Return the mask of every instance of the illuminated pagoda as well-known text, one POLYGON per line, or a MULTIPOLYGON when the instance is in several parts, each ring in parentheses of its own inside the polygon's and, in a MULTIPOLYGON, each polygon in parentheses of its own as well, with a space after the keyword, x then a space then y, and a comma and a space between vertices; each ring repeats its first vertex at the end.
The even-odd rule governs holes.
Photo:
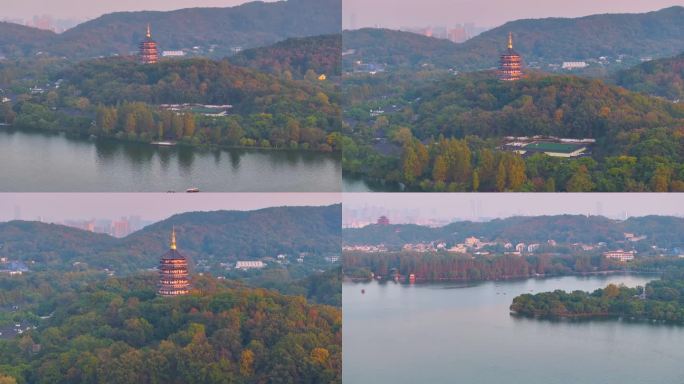
POLYGON ((509 33, 508 48, 500 57, 499 79, 503 81, 518 81, 522 76, 522 58, 513 48, 513 38, 512 33, 509 33))
POLYGON ((189 285, 188 266, 187 259, 177 251, 175 229, 172 230, 170 249, 161 258, 159 272, 159 281, 158 294, 162 296, 175 296, 184 295, 189 292, 189 285))
POLYGON ((140 43, 140 49, 139 53, 141 64, 154 64, 158 62, 158 51, 157 44, 151 37, 151 29, 148 23, 146 37, 144 41, 140 43))

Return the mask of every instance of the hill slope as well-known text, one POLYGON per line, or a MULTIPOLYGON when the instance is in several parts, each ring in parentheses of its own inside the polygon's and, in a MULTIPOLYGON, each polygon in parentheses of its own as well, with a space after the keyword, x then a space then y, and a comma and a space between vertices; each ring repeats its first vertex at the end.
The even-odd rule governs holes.
POLYGON ((496 65, 500 52, 505 46, 507 34, 511 31, 515 37, 515 49, 524 56, 526 61, 540 60, 546 62, 557 62, 606 56, 615 57, 622 54, 638 57, 646 56, 661 57, 671 56, 684 50, 684 26, 681 22, 684 17, 684 7, 672 7, 653 12, 638 14, 603 14, 572 19, 554 18, 534 20, 520 20, 507 23, 502 26, 486 32, 464 43, 461 49, 462 56, 458 58, 459 65, 467 65, 468 60, 491 66, 496 65))
POLYGON ((6 121, 21 129, 40 129, 141 141, 169 140, 195 146, 254 146, 284 148, 298 148, 323 151, 342 150, 337 142, 327 137, 340 129, 339 92, 335 92, 335 82, 316 79, 292 80, 232 64, 227 59, 219 60, 200 58, 165 60, 155 65, 141 65, 132 57, 109 57, 104 59, 86 60, 73 64, 60 61, 46 69, 28 64, 14 63, 6 67, 0 64, 0 83, 21 84, 23 73, 46 77, 53 81, 47 93, 30 95, 28 86, 23 87, 26 96, 12 108, 0 108, 0 121, 6 121), (226 106, 218 108, 192 107, 182 108, 183 115, 176 114, 160 104, 183 104, 187 103, 226 106), (226 115, 208 117, 203 114, 219 112, 226 115))
POLYGON ((454 56, 458 50, 460 46, 447 40, 432 38, 413 33, 386 29, 365 28, 357 30, 343 32, 343 50, 354 50, 353 54, 345 55, 344 60, 346 69, 350 67, 352 61, 359 59, 369 62, 385 63, 389 65, 401 67, 405 66, 414 67, 426 62, 442 67, 450 67, 454 56))
MULTIPOLYGON (((38 327, 12 340, 4 341, 0 356, 0 373, 12 376, 22 383, 66 382, 93 383, 153 383, 157 382, 182 383, 264 383, 274 376, 301 383, 341 383, 341 312, 339 308, 310 304, 300 297, 285 296, 262 289, 252 289, 207 277, 197 277, 192 295, 166 299, 155 295, 156 275, 146 274, 123 279, 109 279, 89 284, 75 284, 46 298, 38 309, 52 314, 42 320, 33 315, 30 321, 38 327), (32 347, 40 353, 30 353, 32 347)), ((34 294, 41 289, 33 288, 29 294, 34 294)))
POLYGON ((590 244, 600 242, 610 243, 624 240, 624 232, 634 233, 647 236, 646 243, 658 243, 663 247, 665 243, 681 247, 684 243, 680 238, 684 232, 684 219, 672 217, 651 216, 627 219, 623 221, 613 220, 598 216, 560 215, 558 216, 514 217, 483 222, 457 222, 438 228, 432 228, 414 225, 372 225, 358 229, 343 229, 343 244, 385 244, 389 246, 400 246, 406 243, 440 241, 463 242, 466 237, 475 236, 489 241, 500 240, 529 243, 546 241, 552 239, 560 243, 570 243, 581 242, 590 244))
MULTIPOLYGON (((58 74, 66 83, 75 87, 74 93, 88 98, 92 104, 116 105, 120 103, 138 101, 152 104, 181 103, 232 104, 236 112, 242 113, 303 114, 312 115, 316 114, 327 115, 336 114, 334 108, 314 104, 315 98, 319 92, 326 92, 322 82, 290 82, 252 70, 233 65, 226 60, 216 61, 202 58, 165 61, 153 66, 138 65, 133 60, 118 58, 84 61, 58 74)), ((335 96, 334 92, 329 92, 334 101, 335 96)))
POLYGON ((248 49, 230 58, 231 63, 256 69, 263 72, 269 72, 278 74, 288 71, 297 78, 303 78, 309 69, 318 74, 326 74, 326 76, 341 75, 341 69, 340 55, 341 49, 341 34, 288 39, 270 46, 248 49))
POLYGON ((684 186, 682 139, 681 129, 684 123, 684 106, 630 91, 603 81, 571 76, 548 75, 529 71, 525 79, 513 83, 499 81, 491 71, 454 75, 417 73, 413 76, 402 71, 372 76, 372 81, 388 92, 378 97, 365 99, 364 78, 357 77, 358 83, 346 89, 356 103, 346 116, 352 131, 351 139, 344 143, 343 171, 377 180, 402 183, 412 190, 433 191, 570 191, 579 192, 602 191, 680 191, 684 186), (586 156, 579 159, 567 159, 542 155, 519 157, 500 149, 506 136, 533 136, 537 135, 579 139, 590 138, 595 139, 586 156), (368 110, 382 110, 382 116, 371 116, 368 110))
POLYGON ((571 76, 549 76, 541 74, 531 74, 526 78, 512 84, 503 83, 494 76, 484 73, 477 73, 454 77, 442 77, 421 87, 406 91, 406 98, 419 97, 412 107, 418 116, 415 121, 416 135, 422 138, 428 135, 440 135, 462 137, 472 134, 482 137, 549 135, 565 137, 588 137, 599 138, 637 128, 669 125, 684 117, 684 108, 679 108, 661 100, 647 98, 601 81, 571 76))
POLYGON ((7 22, 0 22, 0 55, 4 55, 10 57, 22 56, 29 55, 44 46, 56 36, 53 32, 38 29, 7 22))
MULTIPOLYGON (((33 52, 37 47, 55 55, 76 58, 85 58, 116 54, 126 55, 137 49, 137 45, 144 37, 146 25, 151 24, 154 38, 163 50, 188 49, 197 46, 206 54, 220 57, 230 54, 233 48, 241 47, 245 48, 267 45, 286 38, 338 33, 341 25, 341 0, 289 0, 269 3, 258 1, 227 8, 194 8, 165 12, 120 12, 108 14, 79 25, 63 33, 44 40, 32 41, 30 37, 24 38, 20 45, 33 52), (213 44, 214 50, 209 52, 213 44)), ((0 53, 9 51, 9 44, 0 44, 0 53)))
POLYGON ((108 268, 120 273, 128 273, 144 268, 152 268, 156 266, 159 256, 167 249, 170 230, 175 226, 178 237, 178 249, 196 264, 201 260, 211 259, 215 262, 233 262, 238 259, 256 259, 276 255, 280 253, 291 254, 310 252, 314 260, 322 261, 321 255, 340 252, 340 238, 341 206, 336 205, 327 207, 289 207, 271 208, 248 212, 234 211, 199 212, 179 214, 145 228, 123 239, 117 239, 104 235, 91 233, 58 225, 33 222, 12 222, 0 224, 0 251, 12 260, 37 261, 32 269, 48 269, 71 270, 74 262, 80 262, 94 268, 108 268))
POLYGON ((461 44, 453 44, 447 41, 413 36, 409 34, 383 30, 379 31, 362 30, 358 31, 345 31, 344 36, 344 49, 357 49, 355 57, 371 61, 375 60, 404 65, 414 65, 425 58, 433 64, 444 67, 454 67, 460 70, 477 70, 496 66, 501 52, 505 49, 508 33, 512 32, 515 37, 515 48, 524 58, 525 62, 557 63, 606 56, 616 58, 620 55, 628 55, 627 60, 638 62, 640 57, 651 56, 656 58, 672 56, 684 51, 684 24, 680 22, 684 17, 684 7, 677 6, 643 14, 603 14, 571 19, 563 18, 530 19, 513 21, 483 33, 461 44))
POLYGON ((615 82, 619 85, 634 91, 662 97, 672 100, 680 100, 684 99, 684 53, 676 57, 660 59, 647 62, 630 69, 619 72, 615 76, 615 82))

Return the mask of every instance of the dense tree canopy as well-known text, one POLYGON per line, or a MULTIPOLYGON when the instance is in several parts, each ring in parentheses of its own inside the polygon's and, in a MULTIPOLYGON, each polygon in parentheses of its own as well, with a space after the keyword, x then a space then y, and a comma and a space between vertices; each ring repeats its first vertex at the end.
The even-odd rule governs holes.
POLYGON ((245 50, 230 58, 231 62, 241 66, 249 67, 264 72, 293 77, 301 79, 310 74, 323 74, 328 77, 341 75, 341 57, 342 39, 340 34, 290 39, 269 46, 245 50))
POLYGON ((152 383, 163 382, 174 383, 195 382, 218 383, 341 383, 341 313, 337 308, 309 304, 302 298, 284 296, 261 289, 251 289, 205 277, 195 277, 193 291, 188 297, 162 298, 155 295, 155 274, 149 274, 123 279, 111 279, 55 293, 51 299, 59 303, 50 317, 42 320, 37 328, 13 340, 0 342, 0 373, 15 378, 18 383, 66 383, 71 382, 94 383, 152 383))
POLYGON ((400 252, 365 253, 357 252, 343 252, 345 275, 356 278, 370 278, 370 273, 359 275, 358 271, 367 271, 383 278, 391 278, 398 273, 404 280, 414 273, 417 282, 456 281, 477 281, 515 279, 539 276, 557 276, 570 274, 612 271, 621 271, 625 269, 625 265, 611 261, 597 254, 577 253, 569 254, 543 253, 527 256, 496 254, 485 256, 475 256, 441 252, 421 253, 406 251, 400 252))
POLYGON ((339 150, 340 108, 335 85, 316 77, 294 80, 282 76, 278 77, 231 64, 227 61, 213 61, 206 59, 172 60, 153 65, 140 65, 131 58, 111 58, 72 64, 57 60, 28 61, 24 67, 15 61, 0 65, 0 86, 7 86, 15 96, 14 103, 3 103, 0 109, 0 120, 11 124, 20 129, 58 130, 82 134, 148 142, 155 140, 171 140, 191 145, 307 149, 323 151, 339 150), (190 104, 180 111, 164 107, 160 104, 190 104), (193 104, 230 106, 212 110, 193 104), (227 116, 209 116, 223 110, 227 111, 227 116), (40 91, 33 91, 38 83, 40 91))
POLYGON ((647 62, 630 69, 619 72, 614 77, 617 84, 634 91, 662 97, 672 100, 684 100, 684 54, 673 58, 660 59, 647 62))
POLYGON ((346 110, 343 168, 346 173, 403 184, 409 189, 433 191, 678 191, 684 189, 684 106, 628 91, 601 81, 568 76, 551 76, 533 73, 523 80, 513 83, 500 82, 490 72, 455 76, 433 71, 382 75, 375 78, 355 79, 345 86, 346 110), (505 136, 533 136, 538 135, 577 139, 591 138, 597 141, 588 149, 591 156, 578 159, 556 158, 541 154, 522 157, 500 150, 505 136), (367 111, 382 111, 379 116, 367 111))
POLYGON ((517 217, 480 222, 460 221, 436 228, 409 224, 403 225, 371 225, 361 228, 343 229, 343 241, 344 245, 382 245, 386 250, 367 252, 347 250, 343 254, 344 275, 354 278, 369 278, 371 272, 389 279, 397 273, 404 278, 413 273, 418 281, 440 281, 445 280, 468 281, 492 280, 529 277, 630 270, 644 272, 664 271, 677 261, 684 246, 681 235, 684 231, 684 220, 680 218, 651 216, 630 218, 626 220, 613 220, 598 216, 560 215, 559 216, 517 217), (605 258, 603 252, 617 249, 634 250, 638 253, 636 259, 627 263, 605 258), (485 244, 479 249, 467 249, 464 254, 448 251, 450 247, 463 243, 472 235, 485 244), (433 245, 430 251, 420 252, 404 248, 408 244, 433 245), (523 243, 524 252, 514 253, 513 246, 523 243), (634 234, 638 241, 628 241, 624 233, 634 234), (526 247, 532 244, 536 246, 532 252, 526 247))
POLYGON ((590 292, 576 291, 569 293, 559 290, 552 292, 534 294, 524 294, 514 298, 510 310, 518 315, 548 318, 588 318, 605 317, 663 321, 677 323, 684 323, 684 275, 681 268, 676 265, 682 263, 671 263, 661 279, 648 282, 645 287, 631 288, 623 286, 609 285, 605 288, 590 292))

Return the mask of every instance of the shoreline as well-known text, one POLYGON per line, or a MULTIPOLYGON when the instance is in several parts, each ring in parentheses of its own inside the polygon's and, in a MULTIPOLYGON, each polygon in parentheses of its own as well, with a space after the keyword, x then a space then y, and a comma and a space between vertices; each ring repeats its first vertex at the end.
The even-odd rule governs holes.
POLYGON ((160 140, 149 141, 133 140, 111 136, 99 136, 90 134, 74 132, 67 130, 60 129, 54 130, 34 128, 27 129, 17 128, 12 125, 4 123, 0 123, 0 127, 10 128, 13 132, 30 133, 43 133, 62 134, 68 137, 77 138, 89 141, 105 140, 109 140, 121 143, 126 143, 143 144, 158 148, 175 148, 177 147, 211 151, 216 150, 250 150, 280 152, 293 152, 338 155, 341 161, 342 150, 332 151, 324 151, 300 148, 283 148, 271 147, 249 146, 229 146, 214 144, 209 144, 195 145, 185 142, 179 141, 172 145, 166 145, 154 144, 160 140))
POLYGON ((510 317, 530 319, 541 321, 561 322, 559 321, 577 322, 600 321, 598 320, 609 321, 623 321, 627 322, 657 324, 663 325, 684 326, 683 322, 653 319, 646 317, 632 317, 617 313, 599 313, 593 314, 589 313, 577 314, 549 315, 520 313, 511 309, 509 312, 510 317))
POLYGON ((421 190, 413 190, 400 183, 379 178, 372 178, 363 173, 359 173, 343 170, 342 171, 342 178, 344 182, 364 183, 365 185, 370 191, 369 193, 407 192, 425 192, 421 190))
POLYGON ((656 275, 660 276, 663 272, 634 271, 622 270, 617 271, 601 271, 593 272, 571 273, 559 275, 548 274, 528 276, 517 276, 505 277, 497 279, 474 280, 462 279, 450 279, 430 280, 416 279, 416 283, 412 284, 406 282, 407 278, 400 279, 400 282, 393 279, 378 279, 370 277, 366 278, 343 276, 343 282, 356 284, 361 283, 377 282, 380 283, 394 282, 401 285, 424 285, 450 283, 475 283, 498 282, 523 281, 533 279, 546 279, 568 277, 584 277, 618 275, 656 275))

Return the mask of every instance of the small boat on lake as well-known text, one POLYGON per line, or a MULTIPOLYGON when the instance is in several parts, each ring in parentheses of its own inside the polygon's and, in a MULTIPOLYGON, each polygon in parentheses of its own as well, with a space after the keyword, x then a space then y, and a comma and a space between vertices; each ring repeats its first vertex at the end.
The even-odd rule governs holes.
POLYGON ((160 146, 175 146, 176 144, 175 142, 167 141, 154 141, 149 144, 160 146))
POLYGON ((195 187, 191 188, 186 189, 186 193, 196 193, 200 192, 200 189, 195 187))

